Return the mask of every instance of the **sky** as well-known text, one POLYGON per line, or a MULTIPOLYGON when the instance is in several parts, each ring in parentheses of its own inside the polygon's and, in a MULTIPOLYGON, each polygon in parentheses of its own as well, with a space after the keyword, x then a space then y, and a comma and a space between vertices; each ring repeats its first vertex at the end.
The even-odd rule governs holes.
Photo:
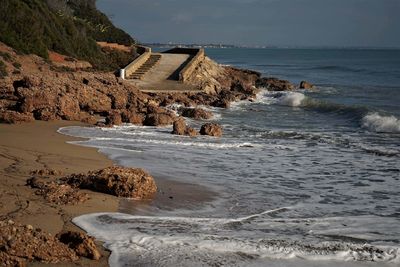
POLYGON ((400 47, 400 0, 153 0, 98 0, 97 5, 99 9, 109 16, 115 24, 143 43, 150 43, 154 42, 194 43, 204 44, 209 43, 243 45, 260 45, 312 47, 319 46, 352 47, 400 47))

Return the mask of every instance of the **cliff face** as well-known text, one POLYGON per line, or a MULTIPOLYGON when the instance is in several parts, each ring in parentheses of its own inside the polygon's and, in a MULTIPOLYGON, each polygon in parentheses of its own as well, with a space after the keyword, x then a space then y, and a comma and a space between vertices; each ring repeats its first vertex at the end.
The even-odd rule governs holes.
POLYGON ((101 48, 97 46, 96 41, 116 42, 127 45, 135 43, 135 40, 130 37, 127 33, 115 27, 105 15, 96 9, 94 0, 85 1, 81 0, 2 0, 0 7, 0 41, 14 48, 19 52, 29 54, 35 54, 48 59, 48 49, 72 57, 89 61, 94 66, 99 69, 107 69, 108 55, 101 48))

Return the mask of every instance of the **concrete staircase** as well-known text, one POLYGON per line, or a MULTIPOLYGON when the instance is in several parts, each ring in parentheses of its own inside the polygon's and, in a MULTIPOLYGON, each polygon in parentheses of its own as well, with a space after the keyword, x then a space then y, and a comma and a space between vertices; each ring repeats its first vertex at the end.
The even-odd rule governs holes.
POLYGON ((161 58, 161 54, 151 54, 150 56, 145 63, 144 63, 133 73, 128 77, 126 78, 131 79, 136 79, 140 80, 144 78, 142 77, 155 66, 157 65, 161 58))

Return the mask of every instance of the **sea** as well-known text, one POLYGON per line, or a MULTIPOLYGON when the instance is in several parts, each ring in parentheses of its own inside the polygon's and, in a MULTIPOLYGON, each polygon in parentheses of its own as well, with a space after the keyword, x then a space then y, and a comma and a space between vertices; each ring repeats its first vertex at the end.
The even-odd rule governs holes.
MULTIPOLYGON (((209 108, 216 116, 210 121, 222 124, 224 131, 223 138, 203 137, 194 138, 171 135, 171 127, 145 127, 129 125, 107 128, 66 127, 59 130, 62 134, 88 138, 73 144, 97 148, 117 163, 124 166, 144 168, 157 178, 191 184, 213 195, 211 199, 170 208, 149 203, 137 209, 122 207, 118 213, 103 213, 83 215, 72 221, 102 242, 112 253, 109 261, 111 266, 361 266, 400 266, 400 50, 358 49, 250 49, 240 48, 218 49, 206 49, 207 56, 221 64, 260 71, 264 76, 286 79, 297 85, 303 79, 316 85, 315 90, 298 90, 291 92, 270 92, 263 88, 254 102, 246 101, 235 103, 229 109, 209 108)), ((203 122, 188 120, 189 124, 198 129, 203 122)), ((137 201, 132 200, 128 206, 140 205, 137 201)))

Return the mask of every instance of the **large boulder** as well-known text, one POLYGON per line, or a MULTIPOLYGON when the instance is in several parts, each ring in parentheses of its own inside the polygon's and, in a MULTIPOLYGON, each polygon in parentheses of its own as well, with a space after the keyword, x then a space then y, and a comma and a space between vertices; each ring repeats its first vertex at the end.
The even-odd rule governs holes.
POLYGON ((182 119, 177 119, 173 124, 173 129, 172 134, 179 135, 185 135, 187 126, 184 120, 182 119))
POLYGON ((194 129, 191 127, 187 126, 184 120, 185 119, 180 118, 179 119, 175 121, 173 125, 173 129, 172 134, 179 135, 187 135, 193 137, 198 135, 198 132, 194 129))
POLYGON ((314 85, 306 81, 301 81, 299 87, 301 89, 313 89, 314 87, 314 85))
POLYGON ((176 118, 176 116, 171 113, 150 113, 149 115, 148 113, 143 123, 143 125, 148 126, 164 126, 173 124, 176 118))
POLYGON ((201 127, 200 134, 203 135, 207 135, 217 137, 221 137, 223 133, 223 129, 222 128, 219 124, 213 123, 206 123, 201 127))
POLYGON ((134 168, 126 168, 115 166, 95 171, 92 171, 86 174, 75 174, 62 178, 61 181, 65 182, 76 188, 87 189, 120 197, 140 199, 148 199, 153 197, 157 190, 157 187, 153 177, 143 170, 134 168))
POLYGON ((212 112, 199 108, 180 108, 180 110, 179 110, 182 116, 195 119, 196 120, 204 120, 211 119, 213 116, 212 112))
POLYGON ((295 86, 288 81, 286 80, 282 80, 275 78, 261 78, 256 81, 256 87, 260 88, 264 88, 271 91, 287 91, 294 90, 295 88, 295 86))

